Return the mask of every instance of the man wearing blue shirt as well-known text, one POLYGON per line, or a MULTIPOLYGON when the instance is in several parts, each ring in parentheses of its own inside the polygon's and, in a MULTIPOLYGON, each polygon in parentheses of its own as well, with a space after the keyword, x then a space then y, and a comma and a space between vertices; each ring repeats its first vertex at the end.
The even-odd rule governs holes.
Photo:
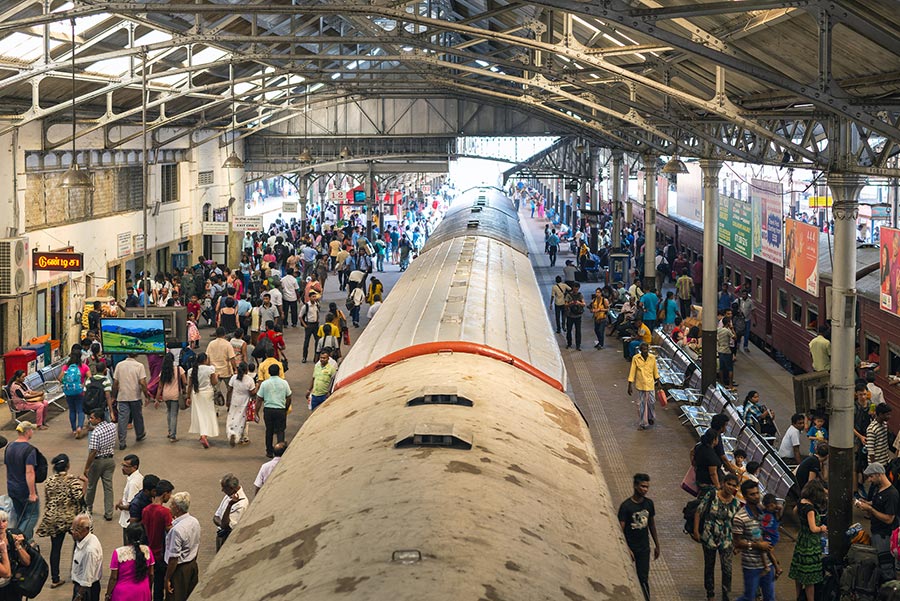
POLYGON ((557 254, 560 240, 554 228, 547 240, 548 252, 550 259, 550 266, 554 267, 556 263, 557 254))
POLYGON ((280 377, 280 365, 274 364, 269 366, 269 377, 261 384, 257 393, 257 413, 262 405, 266 431, 266 445, 267 457, 274 458, 274 450, 273 437, 277 437, 278 442, 285 442, 286 418, 287 412, 291 405, 291 396, 292 392, 287 382, 280 377))
POLYGON ((723 284, 718 296, 717 309, 720 313, 724 314, 724 311, 731 309, 734 302, 735 298, 729 291, 729 285, 727 282, 723 284))
POLYGON ((655 289, 651 287, 648 291, 640 297, 640 302, 644 308, 643 321, 652 332, 655 329, 657 324, 657 314, 658 312, 660 299, 655 292, 655 289))

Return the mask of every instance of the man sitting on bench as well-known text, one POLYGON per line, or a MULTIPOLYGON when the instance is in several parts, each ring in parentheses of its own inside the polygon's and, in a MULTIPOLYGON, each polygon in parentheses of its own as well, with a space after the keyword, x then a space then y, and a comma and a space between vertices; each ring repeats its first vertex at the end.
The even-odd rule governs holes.
POLYGON ((34 411, 36 416, 37 428, 40 430, 45 430, 49 428, 44 423, 46 414, 47 404, 43 392, 30 390, 25 383, 26 372, 20 369, 15 371, 11 382, 8 389, 10 400, 12 407, 15 411, 34 411))

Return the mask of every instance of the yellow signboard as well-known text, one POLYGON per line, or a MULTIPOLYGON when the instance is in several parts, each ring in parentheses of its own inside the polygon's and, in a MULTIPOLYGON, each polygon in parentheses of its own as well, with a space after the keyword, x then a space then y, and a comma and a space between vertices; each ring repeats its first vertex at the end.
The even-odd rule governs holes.
POLYGON ((824 208, 832 206, 832 197, 828 196, 812 196, 808 198, 809 208, 824 208))

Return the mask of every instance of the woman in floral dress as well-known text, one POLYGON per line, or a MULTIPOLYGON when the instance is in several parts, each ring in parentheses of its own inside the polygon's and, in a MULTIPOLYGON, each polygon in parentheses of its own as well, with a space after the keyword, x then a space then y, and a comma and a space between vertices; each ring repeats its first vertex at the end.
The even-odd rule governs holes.
POLYGON ((46 505, 43 518, 36 532, 37 536, 51 538, 50 568, 51 572, 51 589, 60 586, 66 582, 60 578, 60 557, 63 544, 74 519, 84 509, 84 488, 82 480, 75 475, 69 473, 70 460, 66 454, 59 454, 51 460, 54 475, 47 480, 45 488, 46 505))

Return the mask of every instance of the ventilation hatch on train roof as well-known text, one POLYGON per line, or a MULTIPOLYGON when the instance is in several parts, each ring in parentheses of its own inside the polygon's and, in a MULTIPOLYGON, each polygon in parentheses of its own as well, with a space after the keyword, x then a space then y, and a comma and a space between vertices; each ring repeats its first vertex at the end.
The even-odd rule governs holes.
POLYGON ((479 221, 475 220, 471 220, 467 222, 467 229, 477 229, 479 226, 479 221))
POLYGON ((457 387, 430 387, 422 389, 416 392, 411 400, 406 403, 407 407, 438 404, 443 405, 457 405, 461 406, 472 407, 474 403, 469 399, 459 396, 457 387))
POLYGON ((459 431, 453 424, 420 423, 415 426, 413 432, 402 438, 395 443, 395 448, 425 447, 439 447, 466 450, 471 450, 473 437, 471 433, 459 431))

